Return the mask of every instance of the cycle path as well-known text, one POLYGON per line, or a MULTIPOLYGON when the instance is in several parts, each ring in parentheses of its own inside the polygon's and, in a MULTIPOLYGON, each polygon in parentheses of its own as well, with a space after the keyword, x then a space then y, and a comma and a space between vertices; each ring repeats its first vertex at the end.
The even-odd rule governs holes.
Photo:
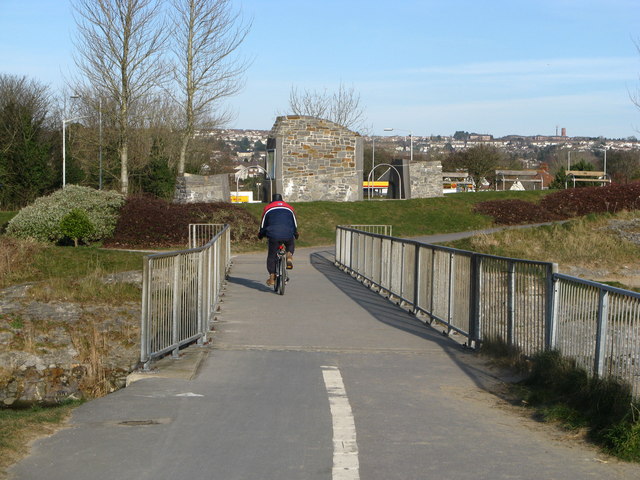
POLYGON ((78 407, 67 428, 34 444, 32 454, 12 470, 15 479, 281 479, 625 479, 640 478, 640 466, 615 461, 513 411, 491 392, 499 380, 476 356, 437 330, 427 326, 333 266, 333 253, 327 249, 299 249, 285 296, 276 295, 263 284, 266 279, 264 254, 248 254, 235 257, 211 344, 202 351, 193 346, 186 350, 207 353, 195 373, 150 375, 113 394, 78 407))

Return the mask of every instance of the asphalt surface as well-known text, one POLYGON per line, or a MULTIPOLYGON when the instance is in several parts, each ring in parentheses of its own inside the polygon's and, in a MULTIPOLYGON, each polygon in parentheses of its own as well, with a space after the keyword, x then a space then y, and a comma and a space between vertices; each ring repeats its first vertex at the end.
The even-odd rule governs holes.
POLYGON ((279 296, 265 286, 266 275, 264 253, 236 256, 210 346, 187 348, 181 360, 162 360, 155 373, 135 376, 127 388, 77 408, 67 428, 34 444, 30 455, 11 470, 14 479, 93 479, 246 479, 285 480, 346 478, 382 479, 640 479, 640 466, 616 461, 579 442, 523 416, 492 393, 501 379, 483 361, 461 347, 459 342, 424 324, 333 266, 333 253, 325 250, 298 249, 285 296, 279 296), (346 449, 358 470, 334 468, 336 453, 346 449), (340 397, 326 381, 326 372, 339 373, 346 396, 340 397), (339 439, 348 415, 352 415, 356 443, 339 439))

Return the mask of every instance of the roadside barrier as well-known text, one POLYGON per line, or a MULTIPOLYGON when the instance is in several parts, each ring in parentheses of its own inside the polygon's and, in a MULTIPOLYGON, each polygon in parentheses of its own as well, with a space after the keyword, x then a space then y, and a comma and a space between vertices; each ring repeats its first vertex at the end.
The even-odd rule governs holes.
POLYGON ((194 224, 189 227, 189 243, 190 249, 144 256, 143 277, 141 331, 141 354, 140 359, 146 370, 152 360, 170 353, 176 358, 180 348, 185 345, 196 342, 203 344, 210 327, 211 317, 217 306, 221 292, 230 264, 230 231, 228 225, 216 225, 194 224))
POLYGON ((367 285, 416 314, 426 316, 428 323, 437 322, 447 327, 447 333, 457 332, 467 338, 465 345, 474 348, 487 341, 499 341, 527 356, 546 350, 556 349, 565 356, 572 358, 592 375, 602 377, 614 377, 630 385, 635 396, 640 396, 640 294, 558 273, 557 264, 486 255, 368 232, 361 226, 338 226, 336 232, 336 265, 367 285))

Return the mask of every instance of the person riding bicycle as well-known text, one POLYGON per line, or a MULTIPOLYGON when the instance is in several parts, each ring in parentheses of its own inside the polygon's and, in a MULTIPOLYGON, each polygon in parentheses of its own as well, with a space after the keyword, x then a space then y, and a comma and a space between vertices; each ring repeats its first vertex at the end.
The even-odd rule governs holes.
POLYGON ((280 242, 284 243, 287 250, 287 269, 293 269, 293 263, 292 259, 295 249, 295 241, 298 237, 297 222, 294 210, 290 205, 283 201, 282 195, 277 193, 272 195, 272 202, 265 206, 262 216, 261 225, 258 235, 259 240, 267 236, 268 242, 267 268, 269 275, 266 284, 271 287, 275 284, 276 274, 276 264, 277 252, 280 242))

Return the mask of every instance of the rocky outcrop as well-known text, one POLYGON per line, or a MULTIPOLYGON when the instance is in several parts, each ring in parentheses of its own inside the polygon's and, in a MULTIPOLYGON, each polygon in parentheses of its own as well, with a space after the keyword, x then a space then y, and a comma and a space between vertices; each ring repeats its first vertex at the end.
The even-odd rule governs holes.
MULTIPOLYGON (((127 375, 136 368, 139 358, 139 338, 140 306, 139 302, 114 305, 85 305, 61 302, 41 302, 32 300, 28 294, 33 285, 19 285, 0 291, 0 401, 2 405, 9 406, 38 403, 48 404, 61 402, 67 399, 99 396, 123 387, 127 375)), ((128 274, 125 281, 136 281, 138 274, 128 274)), ((107 281, 123 281, 117 277, 112 277, 107 281)))

